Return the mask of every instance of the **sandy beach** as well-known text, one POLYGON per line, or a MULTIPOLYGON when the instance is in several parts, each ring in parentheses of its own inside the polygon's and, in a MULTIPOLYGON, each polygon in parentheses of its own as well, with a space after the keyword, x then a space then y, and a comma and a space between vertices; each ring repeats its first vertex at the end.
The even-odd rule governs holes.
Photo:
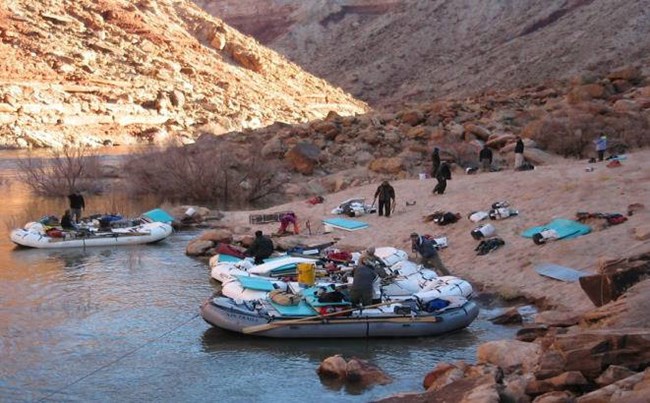
POLYGON ((590 234, 573 239, 560 240, 538 245, 520 235, 526 228, 545 224, 556 218, 574 219, 577 212, 626 213, 629 204, 650 201, 650 150, 641 150, 626 155, 621 167, 609 168, 606 161, 595 163, 573 160, 561 160, 552 165, 538 166, 535 170, 519 172, 508 169, 498 172, 469 175, 456 169, 444 195, 431 194, 436 181, 432 179, 411 179, 392 181, 397 197, 395 212, 390 218, 368 215, 354 218, 369 224, 368 228, 352 232, 336 229, 331 234, 322 234, 321 219, 335 216, 330 211, 348 198, 365 197, 367 203, 372 203, 374 192, 379 183, 325 195, 325 203, 312 205, 302 200, 263 210, 226 213, 220 224, 233 228, 236 234, 251 233, 259 228, 269 234, 277 230, 279 224, 249 225, 249 215, 291 210, 297 212, 302 228, 298 240, 308 246, 337 239, 336 248, 357 250, 370 246, 391 246, 410 251, 409 234, 413 232, 447 237, 449 246, 441 251, 441 258, 453 274, 468 279, 478 288, 497 293, 507 298, 524 296, 550 308, 579 313, 594 308, 577 282, 563 282, 539 275, 534 269, 537 264, 550 263, 566 266, 587 274, 595 273, 603 260, 623 257, 650 250, 650 243, 634 239, 633 228, 647 226, 650 215, 647 208, 637 212, 622 224, 602 229, 596 224, 590 234), (486 255, 478 256, 475 249, 479 242, 469 235, 478 224, 466 218, 473 211, 488 211, 492 203, 505 200, 520 214, 501 220, 489 220, 496 228, 497 234, 506 244, 486 255), (424 222, 424 217, 438 210, 460 213, 463 217, 455 224, 440 226, 432 222, 424 222), (312 235, 308 235, 304 223, 311 221, 312 235))

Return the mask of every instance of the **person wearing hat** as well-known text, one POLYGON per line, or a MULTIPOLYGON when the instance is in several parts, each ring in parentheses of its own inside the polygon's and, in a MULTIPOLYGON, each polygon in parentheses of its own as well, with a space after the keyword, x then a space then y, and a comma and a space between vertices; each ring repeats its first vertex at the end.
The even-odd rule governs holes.
POLYGON ((374 199, 378 201, 378 215, 381 216, 390 217, 391 211, 391 203, 394 204, 395 202, 395 189, 391 186, 387 180, 384 180, 380 186, 377 189, 374 195, 374 199))
POLYGON ((607 143, 607 136, 605 135, 601 135, 598 139, 594 140, 595 145, 597 154, 598 154, 598 158, 599 162, 604 160, 604 156, 607 149, 608 144, 607 143))
POLYGON ((416 252, 420 255, 420 261, 419 263, 426 267, 432 267, 441 276, 446 276, 451 274, 442 262, 437 251, 435 240, 431 239, 427 239, 414 232, 410 235, 412 246, 412 250, 416 252))
POLYGON ((372 267, 380 278, 384 278, 388 277, 388 273, 386 271, 386 264, 375 253, 376 250, 374 246, 371 246, 366 249, 363 255, 359 261, 371 267, 372 267))
POLYGON ((248 256, 255 256, 254 264, 258 265, 264 263, 263 259, 270 257, 274 250, 274 246, 272 240, 268 237, 263 235, 262 231, 259 230, 255 232, 255 238, 253 242, 250 246, 245 253, 248 256))

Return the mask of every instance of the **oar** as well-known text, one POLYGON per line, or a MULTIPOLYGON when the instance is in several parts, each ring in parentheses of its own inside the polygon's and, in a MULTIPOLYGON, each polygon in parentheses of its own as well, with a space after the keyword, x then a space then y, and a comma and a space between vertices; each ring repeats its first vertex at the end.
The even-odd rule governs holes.
MULTIPOLYGON (((388 318, 372 317, 368 317, 348 319, 336 319, 330 320, 326 323, 332 324, 359 323, 373 323, 377 322, 386 323, 386 322, 407 324, 414 323, 435 323, 440 321, 439 317, 433 316, 414 317, 406 316, 401 317, 392 317, 388 318)), ((308 325, 313 324, 308 322, 303 322, 299 323, 295 323, 294 325, 308 325)))
POLYGON ((292 324, 334 316, 352 312, 362 309, 376 308, 377 307, 399 303, 398 301, 391 301, 361 307, 357 307, 350 309, 330 313, 322 315, 317 315, 298 319, 273 322, 262 325, 249 326, 242 329, 242 333, 249 334, 269 330, 281 326, 292 325, 292 324))

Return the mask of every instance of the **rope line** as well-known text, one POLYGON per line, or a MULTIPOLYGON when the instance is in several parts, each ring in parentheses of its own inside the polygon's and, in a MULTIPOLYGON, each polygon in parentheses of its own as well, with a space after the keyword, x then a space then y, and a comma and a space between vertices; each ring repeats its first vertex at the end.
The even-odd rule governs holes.
POLYGON ((74 385, 79 383, 97 373, 113 365, 149 345, 161 339, 179 329, 198 317, 198 313, 193 316, 184 322, 160 335, 127 352, 113 360, 107 363, 70 383, 69 383, 45 396, 38 401, 43 402, 55 395, 58 394, 74 385))

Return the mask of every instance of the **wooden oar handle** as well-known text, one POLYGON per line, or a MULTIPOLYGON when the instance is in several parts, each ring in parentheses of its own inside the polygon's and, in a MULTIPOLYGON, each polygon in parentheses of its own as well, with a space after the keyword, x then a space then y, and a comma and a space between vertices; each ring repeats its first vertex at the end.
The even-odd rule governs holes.
POLYGON ((246 334, 255 333, 262 331, 269 330, 276 327, 290 325, 296 323, 304 322, 312 320, 316 320, 329 317, 343 314, 352 312, 363 309, 375 308, 378 307, 393 304, 399 302, 393 301, 388 301, 390 302, 385 302, 366 306, 358 307, 350 309, 334 312, 322 315, 318 315, 291 320, 287 320, 279 322, 272 322, 262 325, 258 325, 246 327, 242 329, 242 332, 246 334))

